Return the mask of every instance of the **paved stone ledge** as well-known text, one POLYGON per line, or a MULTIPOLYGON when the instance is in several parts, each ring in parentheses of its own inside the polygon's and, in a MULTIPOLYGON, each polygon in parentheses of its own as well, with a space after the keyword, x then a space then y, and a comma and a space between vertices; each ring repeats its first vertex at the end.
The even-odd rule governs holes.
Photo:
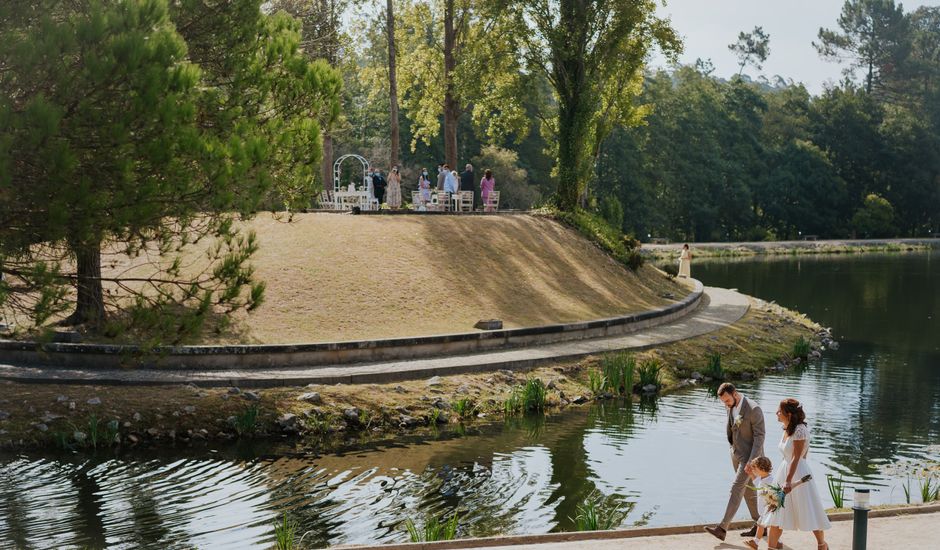
MULTIPOLYGON (((750 527, 751 521, 738 521, 731 524, 728 540, 723 544, 703 532, 704 525, 688 525, 651 528, 636 528, 605 531, 575 532, 460 539, 440 542, 375 545, 346 545, 337 547, 346 550, 446 550, 470 548, 517 548, 530 547, 550 549, 593 549, 654 548, 684 550, 727 548, 746 548, 736 531, 750 527)), ((937 540, 940 535, 940 504, 872 510, 869 514, 869 548, 879 550, 893 548, 929 548, 920 543, 937 540), (895 543, 890 546, 880 546, 872 543, 883 538, 895 543), (879 537, 882 530, 886 531, 901 526, 900 533, 888 533, 879 537), (912 540, 903 540, 906 536, 905 529, 911 531, 912 540)), ((851 541, 852 512, 828 514, 834 528, 826 533, 832 550, 850 548, 850 544, 842 545, 842 541, 851 541)), ((795 532, 784 532, 782 539, 787 549, 816 547, 811 533, 795 532)), ((761 548, 767 547, 765 538, 761 548)))
POLYGON ((622 335, 668 323, 687 315, 697 308, 703 296, 703 285, 694 279, 694 288, 688 295, 673 304, 653 310, 611 318, 534 327, 404 338, 305 344, 192 346, 159 347, 146 354, 137 346, 29 342, 9 340, 0 341, 0 362, 12 365, 90 369, 142 368, 147 369, 245 369, 319 366, 428 358, 541 345, 622 335))
POLYGON ((348 365, 308 366, 281 366, 261 368, 242 368, 233 362, 227 369, 192 369, 69 368, 50 366, 21 366, 0 364, 0 377, 21 382, 77 384, 158 385, 189 384, 210 387, 240 386, 250 387, 298 386, 308 384, 336 384, 385 383, 443 375, 490 371, 501 369, 525 369, 544 364, 621 350, 640 350, 713 332, 734 323, 749 310, 749 297, 732 290, 708 287, 699 302, 700 306, 690 314, 665 324, 624 335, 482 352, 421 359, 385 361, 348 365))

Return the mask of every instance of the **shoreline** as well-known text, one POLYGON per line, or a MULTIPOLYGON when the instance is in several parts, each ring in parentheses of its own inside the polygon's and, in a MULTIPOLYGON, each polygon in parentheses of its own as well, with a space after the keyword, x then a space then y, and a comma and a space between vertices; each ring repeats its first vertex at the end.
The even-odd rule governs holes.
MULTIPOLYGON (((504 370, 442 376, 384 384, 322 384, 254 390, 184 386, 106 386, 24 383, 7 381, 0 383, 0 450, 57 448, 70 451, 136 448, 210 448, 215 444, 246 440, 288 444, 298 453, 330 453, 375 443, 461 433, 518 415, 506 412, 506 403, 527 380, 539 379, 545 388, 544 414, 589 407, 592 401, 619 398, 608 391, 591 392, 592 379, 601 371, 601 354, 574 361, 561 361, 518 371, 504 370)), ((703 375, 711 355, 719 353, 727 380, 752 380, 766 373, 781 372, 802 362, 792 356, 795 341, 806 340, 810 357, 818 357, 832 335, 798 313, 751 297, 751 309, 736 323, 709 333, 629 353, 637 362, 656 361, 663 365, 660 387, 646 395, 664 395, 692 385, 715 383, 703 375)), ((637 385, 629 398, 639 400, 644 390, 637 385)))
MULTIPOLYGON (((916 239, 849 239, 794 241, 719 242, 689 243, 695 258, 743 257, 765 255, 842 254, 919 252, 940 249, 940 239, 934 238, 916 239)), ((651 260, 672 259, 676 257, 684 243, 677 242, 668 244, 656 244, 644 243, 640 251, 651 260)))

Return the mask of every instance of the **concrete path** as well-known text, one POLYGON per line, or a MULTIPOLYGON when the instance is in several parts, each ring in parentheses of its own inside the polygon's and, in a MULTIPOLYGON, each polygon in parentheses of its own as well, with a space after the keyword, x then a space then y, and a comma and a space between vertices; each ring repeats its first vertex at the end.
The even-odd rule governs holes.
MULTIPOLYGON (((540 550, 633 550, 748 550, 736 532, 730 534, 724 544, 705 533, 700 534, 566 542, 525 545, 525 547, 540 550)), ((866 544, 868 550, 920 549, 940 549, 940 513, 870 519, 866 544)), ((848 550, 852 548, 852 532, 853 524, 850 520, 833 523, 826 535, 830 550, 848 550)), ((814 550, 818 547, 812 533, 793 532, 784 534, 782 541, 786 550, 814 550)), ((489 550, 517 550, 522 547, 517 546, 489 546, 489 550)), ((761 546, 762 550, 767 548, 766 539, 761 546)))
POLYGON ((0 378, 24 382, 150 385, 195 384, 201 386, 269 387, 287 385, 353 383, 384 383, 443 375, 506 369, 519 369, 560 360, 569 360, 609 351, 629 349, 636 350, 710 333, 739 320, 749 309, 749 298, 733 290, 706 287, 701 306, 694 312, 673 322, 617 337, 594 339, 465 355, 405 361, 396 361, 349 365, 260 369, 205 370, 153 369, 121 369, 107 370, 40 367, 23 367, 0 364, 0 378))

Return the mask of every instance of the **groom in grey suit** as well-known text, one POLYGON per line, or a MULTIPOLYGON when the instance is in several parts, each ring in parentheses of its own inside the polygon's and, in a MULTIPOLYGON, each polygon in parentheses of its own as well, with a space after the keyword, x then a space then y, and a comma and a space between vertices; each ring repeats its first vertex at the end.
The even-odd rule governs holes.
POLYGON ((756 534, 756 523, 759 518, 756 492, 749 487, 749 478, 745 470, 746 465, 753 459, 764 455, 763 448, 765 433, 763 413, 759 406, 746 398, 731 383, 722 383, 718 389, 718 396, 727 408, 726 434, 730 446, 731 460, 736 475, 730 491, 730 497, 724 517, 719 525, 705 528, 706 531, 721 540, 725 540, 727 530, 739 507, 742 499, 746 502, 750 515, 755 522, 755 526, 741 535, 752 537, 756 534))

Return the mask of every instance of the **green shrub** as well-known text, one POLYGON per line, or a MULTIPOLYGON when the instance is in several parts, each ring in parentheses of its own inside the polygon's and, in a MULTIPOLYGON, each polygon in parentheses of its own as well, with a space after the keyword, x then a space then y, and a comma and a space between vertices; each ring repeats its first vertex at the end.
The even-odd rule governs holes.
POLYGON ((511 416, 522 412, 523 406, 521 386, 515 386, 511 391, 509 396, 503 401, 503 411, 506 416, 511 416))
POLYGON ((922 500, 925 504, 935 500, 940 500, 940 483, 935 483, 935 480, 931 477, 926 477, 920 481, 920 488, 922 500))
POLYGON ((620 352, 613 354, 609 354, 604 357, 602 361, 602 367, 607 385, 612 392, 618 393, 624 395, 628 395, 632 394, 634 383, 634 378, 636 367, 636 361, 631 355, 625 352, 620 352))
POLYGON ((661 384, 661 372, 663 367, 661 363, 655 359, 643 362, 638 368, 637 370, 639 377, 639 384, 642 388, 648 385, 654 385, 658 388, 661 384))
POLYGON ((428 518, 425 523, 423 530, 419 531, 416 525, 411 519, 407 519, 405 523, 406 530, 409 534, 412 543, 440 541, 453 540, 456 536, 459 520, 457 512, 456 512, 448 519, 444 519, 436 520, 432 518, 428 518))
POLYGON ((608 224, 614 228, 621 228, 623 224, 624 214, 624 210, 621 202, 616 196, 608 195, 602 200, 600 206, 600 213, 602 217, 608 224))

